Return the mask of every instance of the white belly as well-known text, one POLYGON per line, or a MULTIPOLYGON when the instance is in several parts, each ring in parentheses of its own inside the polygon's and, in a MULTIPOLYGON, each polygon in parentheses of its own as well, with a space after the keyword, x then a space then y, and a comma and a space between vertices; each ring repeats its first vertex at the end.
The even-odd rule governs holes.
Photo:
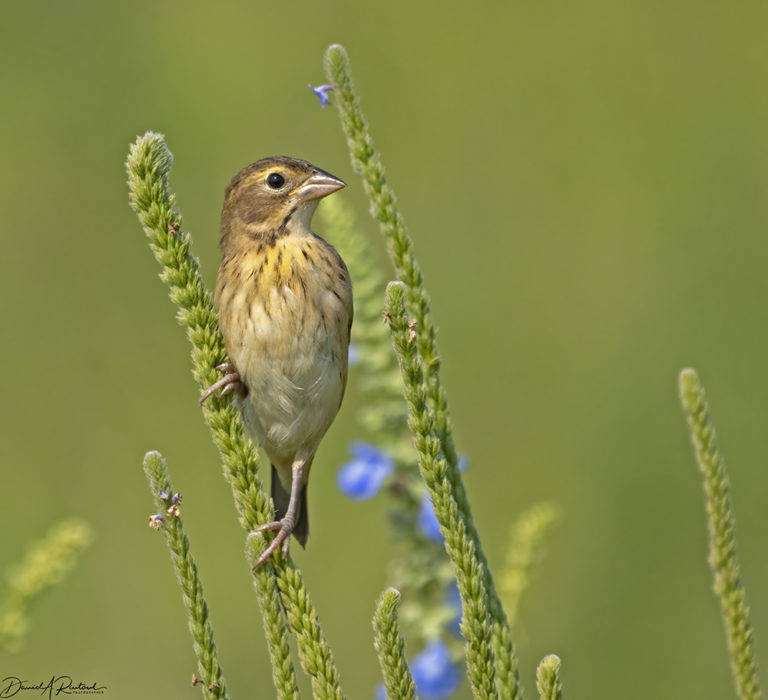
POLYGON ((248 388, 248 396, 240 402, 245 424, 255 435, 277 469, 289 469, 296 456, 310 458, 336 415, 343 395, 346 377, 348 316, 339 299, 327 291, 316 289, 313 299, 297 298, 288 287, 272 288, 268 314, 262 304, 252 304, 242 345, 234 353, 233 360, 248 388))

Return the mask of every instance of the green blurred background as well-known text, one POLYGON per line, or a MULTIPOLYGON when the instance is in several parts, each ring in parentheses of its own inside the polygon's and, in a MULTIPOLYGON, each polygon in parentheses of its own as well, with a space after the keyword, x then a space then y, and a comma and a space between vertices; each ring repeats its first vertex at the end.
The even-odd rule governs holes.
MULTIPOLYGON (((26 648, 18 655, 0 657, 0 674, 37 680, 60 674, 108 685, 107 698, 197 698, 188 681, 195 665, 180 597, 164 546, 145 524, 152 507, 140 463, 145 450, 166 454, 209 600, 223 667, 233 698, 273 696, 260 622, 229 490, 198 408, 185 339, 127 197, 123 164, 130 141, 147 129, 164 132, 176 159, 172 183, 209 283, 218 267, 218 221, 224 188, 235 171, 262 156, 282 153, 304 157, 350 182, 342 196, 357 210, 361 230, 387 265, 332 108, 321 109, 305 85, 323 83, 322 52, 332 42, 347 46, 361 100, 417 247, 433 302, 459 447, 472 461, 466 480, 478 525, 497 575, 503 562, 508 525, 519 511, 544 498, 558 503, 563 514, 523 603, 515 636, 528 698, 534 695, 534 667, 546 652, 561 655, 566 693, 573 698, 732 697, 725 644, 708 570, 702 491, 676 395, 676 375, 684 365, 696 366, 708 390, 731 476, 742 562, 759 650, 768 648, 768 559, 765 554, 768 441, 767 239, 768 7, 763 2, 481 3, 471 10, 436 2, 206 3, 85 1, 4 4, 1 28, 0 299, 4 377, 0 411, 2 567, 21 558, 27 543, 65 516, 80 515, 94 524, 97 539, 74 574, 37 604, 26 648)), ((312 484, 313 534, 306 553, 294 548, 351 698, 369 698, 378 674, 369 621, 391 552, 382 500, 353 505, 335 490, 335 473, 357 432, 354 378, 349 396, 317 459, 312 484)))

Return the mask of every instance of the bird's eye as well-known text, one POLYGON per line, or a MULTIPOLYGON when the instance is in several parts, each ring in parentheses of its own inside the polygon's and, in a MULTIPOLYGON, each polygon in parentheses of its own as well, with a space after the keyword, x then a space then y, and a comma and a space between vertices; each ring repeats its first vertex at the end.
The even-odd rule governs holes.
POLYGON ((274 172, 268 175, 266 179, 268 186, 273 189, 278 189, 284 185, 285 179, 280 173, 274 172))

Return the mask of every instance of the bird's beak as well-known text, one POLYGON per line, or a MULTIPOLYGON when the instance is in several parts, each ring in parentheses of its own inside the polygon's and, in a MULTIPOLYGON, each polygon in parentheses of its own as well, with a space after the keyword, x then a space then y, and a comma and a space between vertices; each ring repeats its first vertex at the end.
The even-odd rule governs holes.
POLYGON ((306 180, 297 188, 296 193, 301 201, 308 201, 322 198, 346 186, 346 183, 327 172, 318 169, 306 180))

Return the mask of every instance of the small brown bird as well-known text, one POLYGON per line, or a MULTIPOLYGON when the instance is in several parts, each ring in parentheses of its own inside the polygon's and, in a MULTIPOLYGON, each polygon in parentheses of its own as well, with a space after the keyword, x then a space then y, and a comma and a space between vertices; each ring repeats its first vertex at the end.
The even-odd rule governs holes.
POLYGON ((345 186, 343 181, 303 160, 281 156, 262 159, 238 172, 227 189, 222 213, 220 246, 223 256, 216 284, 215 299, 219 314, 219 324, 231 362, 219 367, 227 374, 204 393, 201 402, 217 391, 223 395, 234 391, 245 424, 271 460, 271 492, 277 519, 257 531, 277 530, 277 534, 255 565, 262 565, 281 544, 284 557, 288 553, 291 533, 304 546, 308 537, 307 482, 315 451, 339 410, 347 380, 348 350, 353 311, 350 275, 337 250, 310 230, 310 221, 320 199, 345 186))

